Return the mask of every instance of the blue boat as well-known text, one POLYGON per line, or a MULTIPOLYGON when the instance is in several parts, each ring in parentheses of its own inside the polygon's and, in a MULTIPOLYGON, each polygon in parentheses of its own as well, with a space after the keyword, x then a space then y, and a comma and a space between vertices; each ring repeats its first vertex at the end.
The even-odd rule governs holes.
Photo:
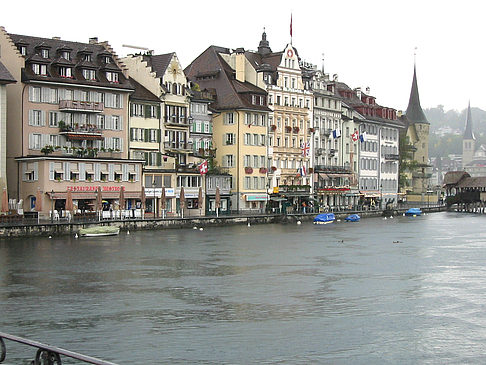
POLYGON ((422 214, 422 210, 421 212, 420 208, 411 208, 405 212, 405 215, 408 216, 420 216, 422 214))
POLYGON ((314 224, 325 224, 332 223, 334 220, 335 222, 335 217, 334 213, 324 213, 317 215, 314 219, 314 224))
POLYGON ((349 215, 349 216, 345 218, 345 221, 350 222, 358 222, 360 220, 360 216, 357 214, 353 214, 349 215))

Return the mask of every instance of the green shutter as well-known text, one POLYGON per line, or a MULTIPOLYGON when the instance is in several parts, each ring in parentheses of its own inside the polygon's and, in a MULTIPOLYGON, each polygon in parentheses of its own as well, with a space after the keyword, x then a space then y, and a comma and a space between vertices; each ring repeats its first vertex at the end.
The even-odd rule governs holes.
POLYGON ((161 131, 159 128, 157 131, 157 142, 160 143, 161 141, 161 131))
POLYGON ((160 153, 157 153, 157 166, 161 166, 162 158, 162 153, 158 152, 160 153))
POLYGON ((145 118, 149 118, 150 116, 150 106, 148 105, 144 105, 144 116, 145 118))
POLYGON ((149 131, 150 133, 149 129, 144 129, 144 142, 148 142, 149 140, 149 131))
POLYGON ((160 118, 161 116, 161 107, 160 106, 161 105, 157 106, 157 118, 160 118))
POLYGON ((148 166, 149 163, 149 156, 148 152, 144 152, 144 156, 145 162, 148 166))

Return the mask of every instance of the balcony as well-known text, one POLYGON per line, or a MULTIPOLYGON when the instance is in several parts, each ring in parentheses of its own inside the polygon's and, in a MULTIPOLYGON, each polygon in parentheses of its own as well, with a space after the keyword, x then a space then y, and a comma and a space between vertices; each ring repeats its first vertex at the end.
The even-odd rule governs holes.
POLYGON ((398 161, 400 157, 398 154, 385 154, 384 156, 385 160, 398 161))
POLYGON ((165 116, 164 119, 165 123, 169 126, 187 127, 189 126, 189 122, 187 117, 183 116, 171 115, 173 116, 165 116))
POLYGON ((322 129, 321 131, 321 135, 328 136, 332 133, 332 129, 328 128, 326 129, 322 129))
POLYGON ((340 166, 320 165, 315 165, 314 167, 314 171, 317 172, 329 173, 338 174, 349 174, 351 173, 351 169, 349 167, 345 166, 340 166))
POLYGON ((64 125, 60 127, 60 135, 64 135, 68 140, 103 140, 103 135, 102 130, 91 125, 71 126, 64 125))
POLYGON ((104 111, 104 103, 100 102, 79 101, 67 100, 59 100, 59 109, 64 111, 77 112, 85 112, 100 113, 104 111))
POLYGON ((192 152, 193 147, 193 143, 175 142, 164 142, 164 148, 169 151, 180 152, 192 152))

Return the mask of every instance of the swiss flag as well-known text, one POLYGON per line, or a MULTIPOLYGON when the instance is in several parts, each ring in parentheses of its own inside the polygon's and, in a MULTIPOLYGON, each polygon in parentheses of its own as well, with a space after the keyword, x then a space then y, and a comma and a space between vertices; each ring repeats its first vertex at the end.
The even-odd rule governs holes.
POLYGON ((203 175, 207 173, 208 171, 208 161, 206 160, 202 162, 199 166, 199 171, 201 175, 203 175))
POLYGON ((356 129, 352 135, 352 139, 355 143, 359 138, 359 135, 357 130, 356 129))

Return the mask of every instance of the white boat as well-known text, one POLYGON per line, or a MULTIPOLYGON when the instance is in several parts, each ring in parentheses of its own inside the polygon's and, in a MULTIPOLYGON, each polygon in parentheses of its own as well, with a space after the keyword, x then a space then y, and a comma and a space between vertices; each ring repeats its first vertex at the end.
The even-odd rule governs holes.
POLYGON ((83 237, 92 237, 105 236, 118 235, 120 230, 119 227, 109 226, 101 226, 97 227, 83 228, 79 230, 79 235, 83 237))

